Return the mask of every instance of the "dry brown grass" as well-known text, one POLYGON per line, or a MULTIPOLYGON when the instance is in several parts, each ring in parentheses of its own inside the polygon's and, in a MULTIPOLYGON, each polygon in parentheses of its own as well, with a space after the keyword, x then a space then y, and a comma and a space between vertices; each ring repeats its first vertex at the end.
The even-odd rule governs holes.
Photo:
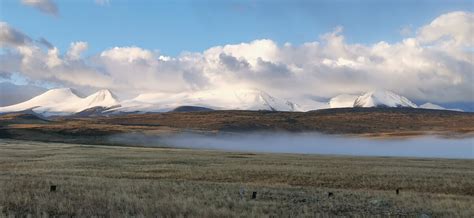
POLYGON ((293 131, 315 131, 327 133, 348 134, 381 133, 416 132, 434 131, 439 132, 474 132, 474 113, 467 113, 448 111, 401 108, 337 108, 304 113, 298 112, 276 112, 254 111, 225 111, 189 112, 131 115, 112 117, 99 120, 100 123, 127 125, 166 126, 183 129, 219 130, 228 131, 253 131, 257 130, 270 131, 276 130, 293 131))
POLYGON ((318 132, 322 133, 354 135, 368 137, 410 137, 428 134, 440 135, 444 137, 472 137, 474 133, 474 113, 434 110, 399 108, 341 108, 302 113, 298 112, 239 111, 176 112, 153 114, 140 114, 120 115, 108 117, 90 117, 86 118, 70 117, 61 117, 48 121, 41 119, 30 114, 8 114, 0 115, 0 138, 5 138, 40 141, 94 144, 108 144, 107 138, 112 135, 123 133, 138 133, 150 135, 168 134, 183 131, 194 131, 210 133, 221 132, 285 131, 294 132, 318 132))
POLYGON ((455 216, 474 217, 474 160, 464 160, 403 158, 376 158, 304 155, 221 152, 180 149, 117 147, 109 146, 94 146, 2 140, 0 144, 0 210, 3 215, 14 215, 101 216, 111 217, 132 216, 192 216, 207 217, 248 216, 252 217, 273 216, 284 217, 326 215, 399 215, 418 216, 422 214, 451 217, 455 216), (239 195, 239 191, 243 186, 247 191, 242 200, 239 195), (51 193, 48 187, 53 184, 58 186, 58 191, 51 193), (257 191, 257 200, 250 199, 251 191, 257 191), (395 195, 395 188, 401 188, 401 195, 395 195), (327 198, 327 192, 333 192, 335 197, 327 198))

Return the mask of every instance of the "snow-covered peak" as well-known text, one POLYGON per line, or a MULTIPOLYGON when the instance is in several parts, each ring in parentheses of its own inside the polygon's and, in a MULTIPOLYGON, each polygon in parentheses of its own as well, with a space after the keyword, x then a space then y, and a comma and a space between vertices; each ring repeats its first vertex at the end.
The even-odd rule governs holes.
POLYGON ((416 104, 415 104, 406 98, 402 96, 396 94, 390 91, 384 90, 373 90, 362 95, 358 97, 354 102, 354 107, 408 107, 417 108, 416 104))
POLYGON ((49 90, 44 93, 29 100, 18 104, 5 107, 0 107, 0 112, 11 112, 22 111, 31 109, 35 112, 45 116, 62 115, 69 115, 94 107, 102 107, 106 108, 119 105, 119 103, 109 90, 101 90, 89 96, 82 98, 76 95, 72 89, 68 88, 62 88, 56 89, 49 90))
POLYGON ((110 107, 115 106, 119 104, 119 102, 113 94, 107 89, 103 89, 98 91, 97 92, 86 97, 83 101, 84 101, 86 106, 90 108, 91 107, 95 107, 99 106, 104 107, 110 107))
POLYGON ((353 107, 355 101, 358 97, 357 95, 343 94, 341 94, 330 99, 329 104, 331 109, 332 108, 342 108, 353 107))
POLYGON ((267 92, 257 89, 244 89, 240 90, 233 91, 238 104, 241 105, 242 109, 251 110, 262 110, 283 111, 295 111, 295 104, 289 101, 277 98, 268 94, 267 92))
POLYGON ((39 107, 52 105, 63 104, 68 104, 77 102, 82 99, 76 95, 70 88, 61 88, 59 89, 52 89, 45 92, 27 101, 17 104, 9 106, 4 107, 0 107, 0 112, 7 112, 20 111, 32 109, 36 109, 39 107))
POLYGON ((81 98, 75 94, 72 89, 68 88, 59 88, 57 89, 52 89, 47 91, 42 94, 31 99, 26 102, 29 102, 34 104, 43 103, 49 103, 62 102, 66 100, 77 100, 81 98))
MULTIPOLYGON (((0 113, 5 112, 11 112, 27 110, 31 109, 35 112, 45 116, 60 115, 71 115, 88 109, 95 108, 104 113, 135 112, 139 113, 156 112, 165 112, 170 111, 181 106, 187 106, 208 108, 216 110, 260 110, 283 111, 307 111, 328 108, 353 107, 417 107, 414 103, 402 96, 396 94, 390 91, 382 90, 374 90, 359 96, 347 94, 338 95, 328 100, 319 101, 313 96, 296 96, 288 100, 279 98, 259 89, 217 89, 176 93, 156 92, 158 93, 144 93, 132 99, 119 102, 112 92, 106 89, 100 90, 84 98, 77 96, 74 91, 68 88, 61 89, 53 89, 22 103, 5 107, 0 107, 0 113)), ((446 109, 440 106, 431 103, 427 103, 420 106, 421 108, 438 109, 446 109)))

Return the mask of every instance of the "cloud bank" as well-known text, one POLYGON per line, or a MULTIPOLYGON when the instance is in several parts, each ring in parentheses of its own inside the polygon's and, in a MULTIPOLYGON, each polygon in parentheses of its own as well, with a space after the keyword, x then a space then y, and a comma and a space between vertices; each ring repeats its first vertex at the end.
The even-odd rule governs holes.
POLYGON ((53 45, 47 46, 39 40, 35 40, 6 23, 0 23, 0 44, 4 51, 1 55, 0 67, 4 74, 17 72, 30 79, 55 83, 65 87, 71 87, 82 90, 107 88, 121 95, 136 95, 140 93, 155 92, 176 93, 212 89, 258 88, 284 98, 308 95, 328 98, 343 93, 358 93, 377 88, 389 89, 414 100, 438 102, 474 101, 474 68, 473 51, 474 13, 458 11, 441 15, 430 23, 416 29, 412 37, 393 43, 383 41, 368 45, 347 43, 344 37, 342 27, 337 27, 331 32, 321 35, 317 40, 299 45, 286 44, 280 45, 270 39, 260 39, 245 43, 216 46, 201 52, 183 52, 175 57, 170 57, 153 50, 133 46, 111 48, 90 56, 84 57, 83 53, 88 47, 87 42, 72 42, 68 51, 61 52, 53 45))

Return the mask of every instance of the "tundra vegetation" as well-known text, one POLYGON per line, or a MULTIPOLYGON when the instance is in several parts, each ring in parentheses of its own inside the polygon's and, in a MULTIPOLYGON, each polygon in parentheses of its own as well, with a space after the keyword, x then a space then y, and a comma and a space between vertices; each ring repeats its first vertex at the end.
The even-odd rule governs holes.
POLYGON ((302 216, 359 215, 363 216, 374 215, 470 217, 474 216, 474 160, 411 158, 329 156, 225 152, 205 150, 90 145, 37 142, 1 139, 0 144, 0 216, 103 216, 110 217, 133 216, 139 217, 170 216, 215 217, 238 216, 258 217, 267 216, 289 217, 302 216), (55 192, 51 186, 56 186, 55 192))
POLYGON ((348 108, 299 113, 259 111, 222 111, 176 112, 156 114, 125 114, 108 117, 69 117, 43 118, 31 113, 0 114, 0 216, 119 217, 125 216, 144 217, 164 216, 169 217, 275 217, 353 215, 474 217, 474 159, 395 158, 391 157, 362 157, 230 152, 154 147, 143 147, 144 144, 112 142, 108 139, 116 134, 137 133, 157 136, 188 131, 201 134, 266 131, 304 132, 309 131, 331 134, 341 134, 376 137, 413 137, 418 135, 433 134, 449 137, 471 137, 474 130, 474 114, 448 111, 395 108, 348 108))
POLYGON ((242 111, 216 111, 178 112, 143 114, 123 114, 107 117, 82 117, 78 116, 41 118, 34 114, 22 113, 16 113, 0 115, 0 138, 58 142, 97 144, 111 144, 106 139, 112 135, 127 133, 140 133, 150 135, 172 134, 185 131, 198 133, 213 134, 219 132, 237 132, 241 133, 270 131, 291 132, 315 132, 329 134, 337 134, 376 137, 408 137, 429 134, 440 135, 444 137, 472 137, 474 132, 474 113, 438 110, 434 110, 407 108, 341 108, 304 112, 242 111))

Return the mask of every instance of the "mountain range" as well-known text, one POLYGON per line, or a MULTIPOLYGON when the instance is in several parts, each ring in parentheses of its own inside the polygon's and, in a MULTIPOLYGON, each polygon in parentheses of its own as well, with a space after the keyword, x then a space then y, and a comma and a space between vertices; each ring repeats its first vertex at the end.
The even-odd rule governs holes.
POLYGON ((428 102, 419 106, 408 99, 393 92, 385 90, 374 90, 358 95, 343 94, 333 97, 327 102, 314 100, 310 98, 280 99, 262 90, 256 89, 224 90, 211 90, 173 94, 165 93, 149 93, 141 94, 134 98, 121 101, 110 91, 106 89, 98 91, 86 97, 81 97, 69 88, 62 88, 49 90, 29 100, 16 104, 0 108, 0 113, 27 111, 32 111, 43 116, 58 116, 79 115, 83 116, 98 115, 107 115, 127 113, 141 113, 160 112, 189 110, 257 110, 280 111, 307 111, 331 108, 354 107, 402 107, 450 110, 428 102))

